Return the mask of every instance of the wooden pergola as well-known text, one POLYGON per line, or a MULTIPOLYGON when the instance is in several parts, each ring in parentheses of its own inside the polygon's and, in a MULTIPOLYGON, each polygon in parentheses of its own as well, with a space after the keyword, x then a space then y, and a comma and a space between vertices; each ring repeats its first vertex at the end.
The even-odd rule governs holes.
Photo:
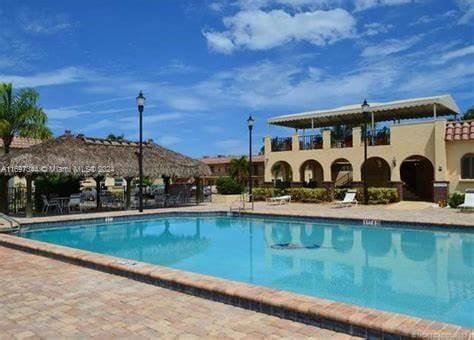
MULTIPOLYGON (((82 177, 93 177, 97 184, 97 207, 100 207, 100 181, 107 176, 123 177, 127 182, 126 207, 130 207, 131 181, 139 175, 139 170, 137 154, 139 146, 138 142, 123 140, 113 140, 94 138, 67 133, 59 137, 31 147, 9 153, 0 157, 0 176, 10 177, 17 176, 26 178, 27 201, 26 208, 26 216, 32 216, 32 183, 35 177, 47 174, 53 174, 72 175, 82 177)), ((199 182, 200 177, 210 175, 210 169, 206 164, 148 141, 143 143, 143 166, 144 176, 168 179, 172 177, 185 178, 194 178, 199 182)))

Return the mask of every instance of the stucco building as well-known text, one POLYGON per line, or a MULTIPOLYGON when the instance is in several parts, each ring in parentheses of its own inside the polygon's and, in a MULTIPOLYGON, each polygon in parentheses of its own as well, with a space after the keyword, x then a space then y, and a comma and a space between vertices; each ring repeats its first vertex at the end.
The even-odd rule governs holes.
MULTIPOLYGON (((460 112, 458 106, 450 95, 410 99, 382 103, 370 103, 370 111, 368 121, 368 149, 367 180, 370 187, 397 187, 401 199, 411 199, 437 201, 447 199, 450 193, 474 187, 474 122, 448 122, 444 117, 456 117, 460 112)), ((339 187, 355 187, 362 186, 363 179, 364 145, 362 125, 364 120, 361 104, 331 109, 292 114, 270 118, 267 123, 294 129, 294 134, 288 137, 276 137, 266 136, 265 141, 265 181, 267 185, 274 185, 279 181, 281 185, 326 187, 330 190, 339 187)))
MULTIPOLYGON (((217 178, 225 176, 230 176, 229 171, 229 167, 232 160, 239 158, 236 156, 218 156, 214 157, 202 157, 201 161, 209 166, 211 171, 211 175, 203 178, 204 182, 204 185, 214 185, 217 178)), ((253 155, 252 158, 252 175, 253 183, 254 187, 263 185, 264 181, 264 163, 265 157, 262 155, 253 155)))

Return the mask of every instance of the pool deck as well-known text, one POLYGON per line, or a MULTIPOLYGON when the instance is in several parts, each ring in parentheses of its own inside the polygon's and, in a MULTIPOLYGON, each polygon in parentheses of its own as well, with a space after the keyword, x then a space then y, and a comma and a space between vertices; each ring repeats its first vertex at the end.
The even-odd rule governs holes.
POLYGON ((7 248, 0 247, 0 339, 75 338, 177 338, 194 339, 203 337, 225 339, 291 338, 350 339, 355 337, 228 305, 204 299, 105 273, 7 248))

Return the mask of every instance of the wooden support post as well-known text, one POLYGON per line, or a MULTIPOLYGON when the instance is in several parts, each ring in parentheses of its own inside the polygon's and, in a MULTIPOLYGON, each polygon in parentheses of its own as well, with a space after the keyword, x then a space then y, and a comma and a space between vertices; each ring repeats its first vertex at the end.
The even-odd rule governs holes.
POLYGON ((10 177, 8 176, 2 176, 4 175, 0 176, 0 213, 8 214, 9 210, 8 197, 8 182, 10 177))
POLYGON ((25 213, 26 211, 26 217, 29 218, 33 217, 33 205, 32 192, 32 188, 33 176, 27 174, 26 179, 26 208, 25 213))
POLYGON ((126 186, 125 207, 126 210, 129 210, 131 206, 131 193, 133 177, 128 177, 124 179, 127 181, 126 182, 126 186))
POLYGON ((100 195, 101 190, 100 185, 100 183, 104 177, 105 176, 99 175, 97 175, 94 179, 96 182, 96 209, 98 210, 101 208, 100 195))

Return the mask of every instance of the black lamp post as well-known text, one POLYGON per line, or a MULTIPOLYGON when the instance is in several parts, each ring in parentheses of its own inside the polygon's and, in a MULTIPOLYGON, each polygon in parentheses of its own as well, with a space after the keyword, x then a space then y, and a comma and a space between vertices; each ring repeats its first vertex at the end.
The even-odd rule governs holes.
POLYGON ((365 99, 362 105, 362 109, 364 122, 364 130, 363 134, 364 142, 364 152, 363 175, 363 201, 366 206, 368 203, 368 199, 367 166, 367 151, 368 139, 367 128, 368 130, 367 124, 369 116, 370 108, 369 104, 367 102, 365 99))
POLYGON ((142 118, 144 109, 145 101, 146 100, 141 90, 139 94, 136 98, 137 105, 139 114, 139 153, 138 157, 139 167, 139 212, 143 212, 143 120, 142 118))
POLYGON ((253 209, 253 203, 252 184, 253 184, 252 177, 253 173, 252 158, 252 133, 254 122, 254 120, 250 114, 247 120, 249 132, 249 172, 248 170, 249 176, 248 186, 249 188, 249 200, 252 204, 252 211, 253 209))

